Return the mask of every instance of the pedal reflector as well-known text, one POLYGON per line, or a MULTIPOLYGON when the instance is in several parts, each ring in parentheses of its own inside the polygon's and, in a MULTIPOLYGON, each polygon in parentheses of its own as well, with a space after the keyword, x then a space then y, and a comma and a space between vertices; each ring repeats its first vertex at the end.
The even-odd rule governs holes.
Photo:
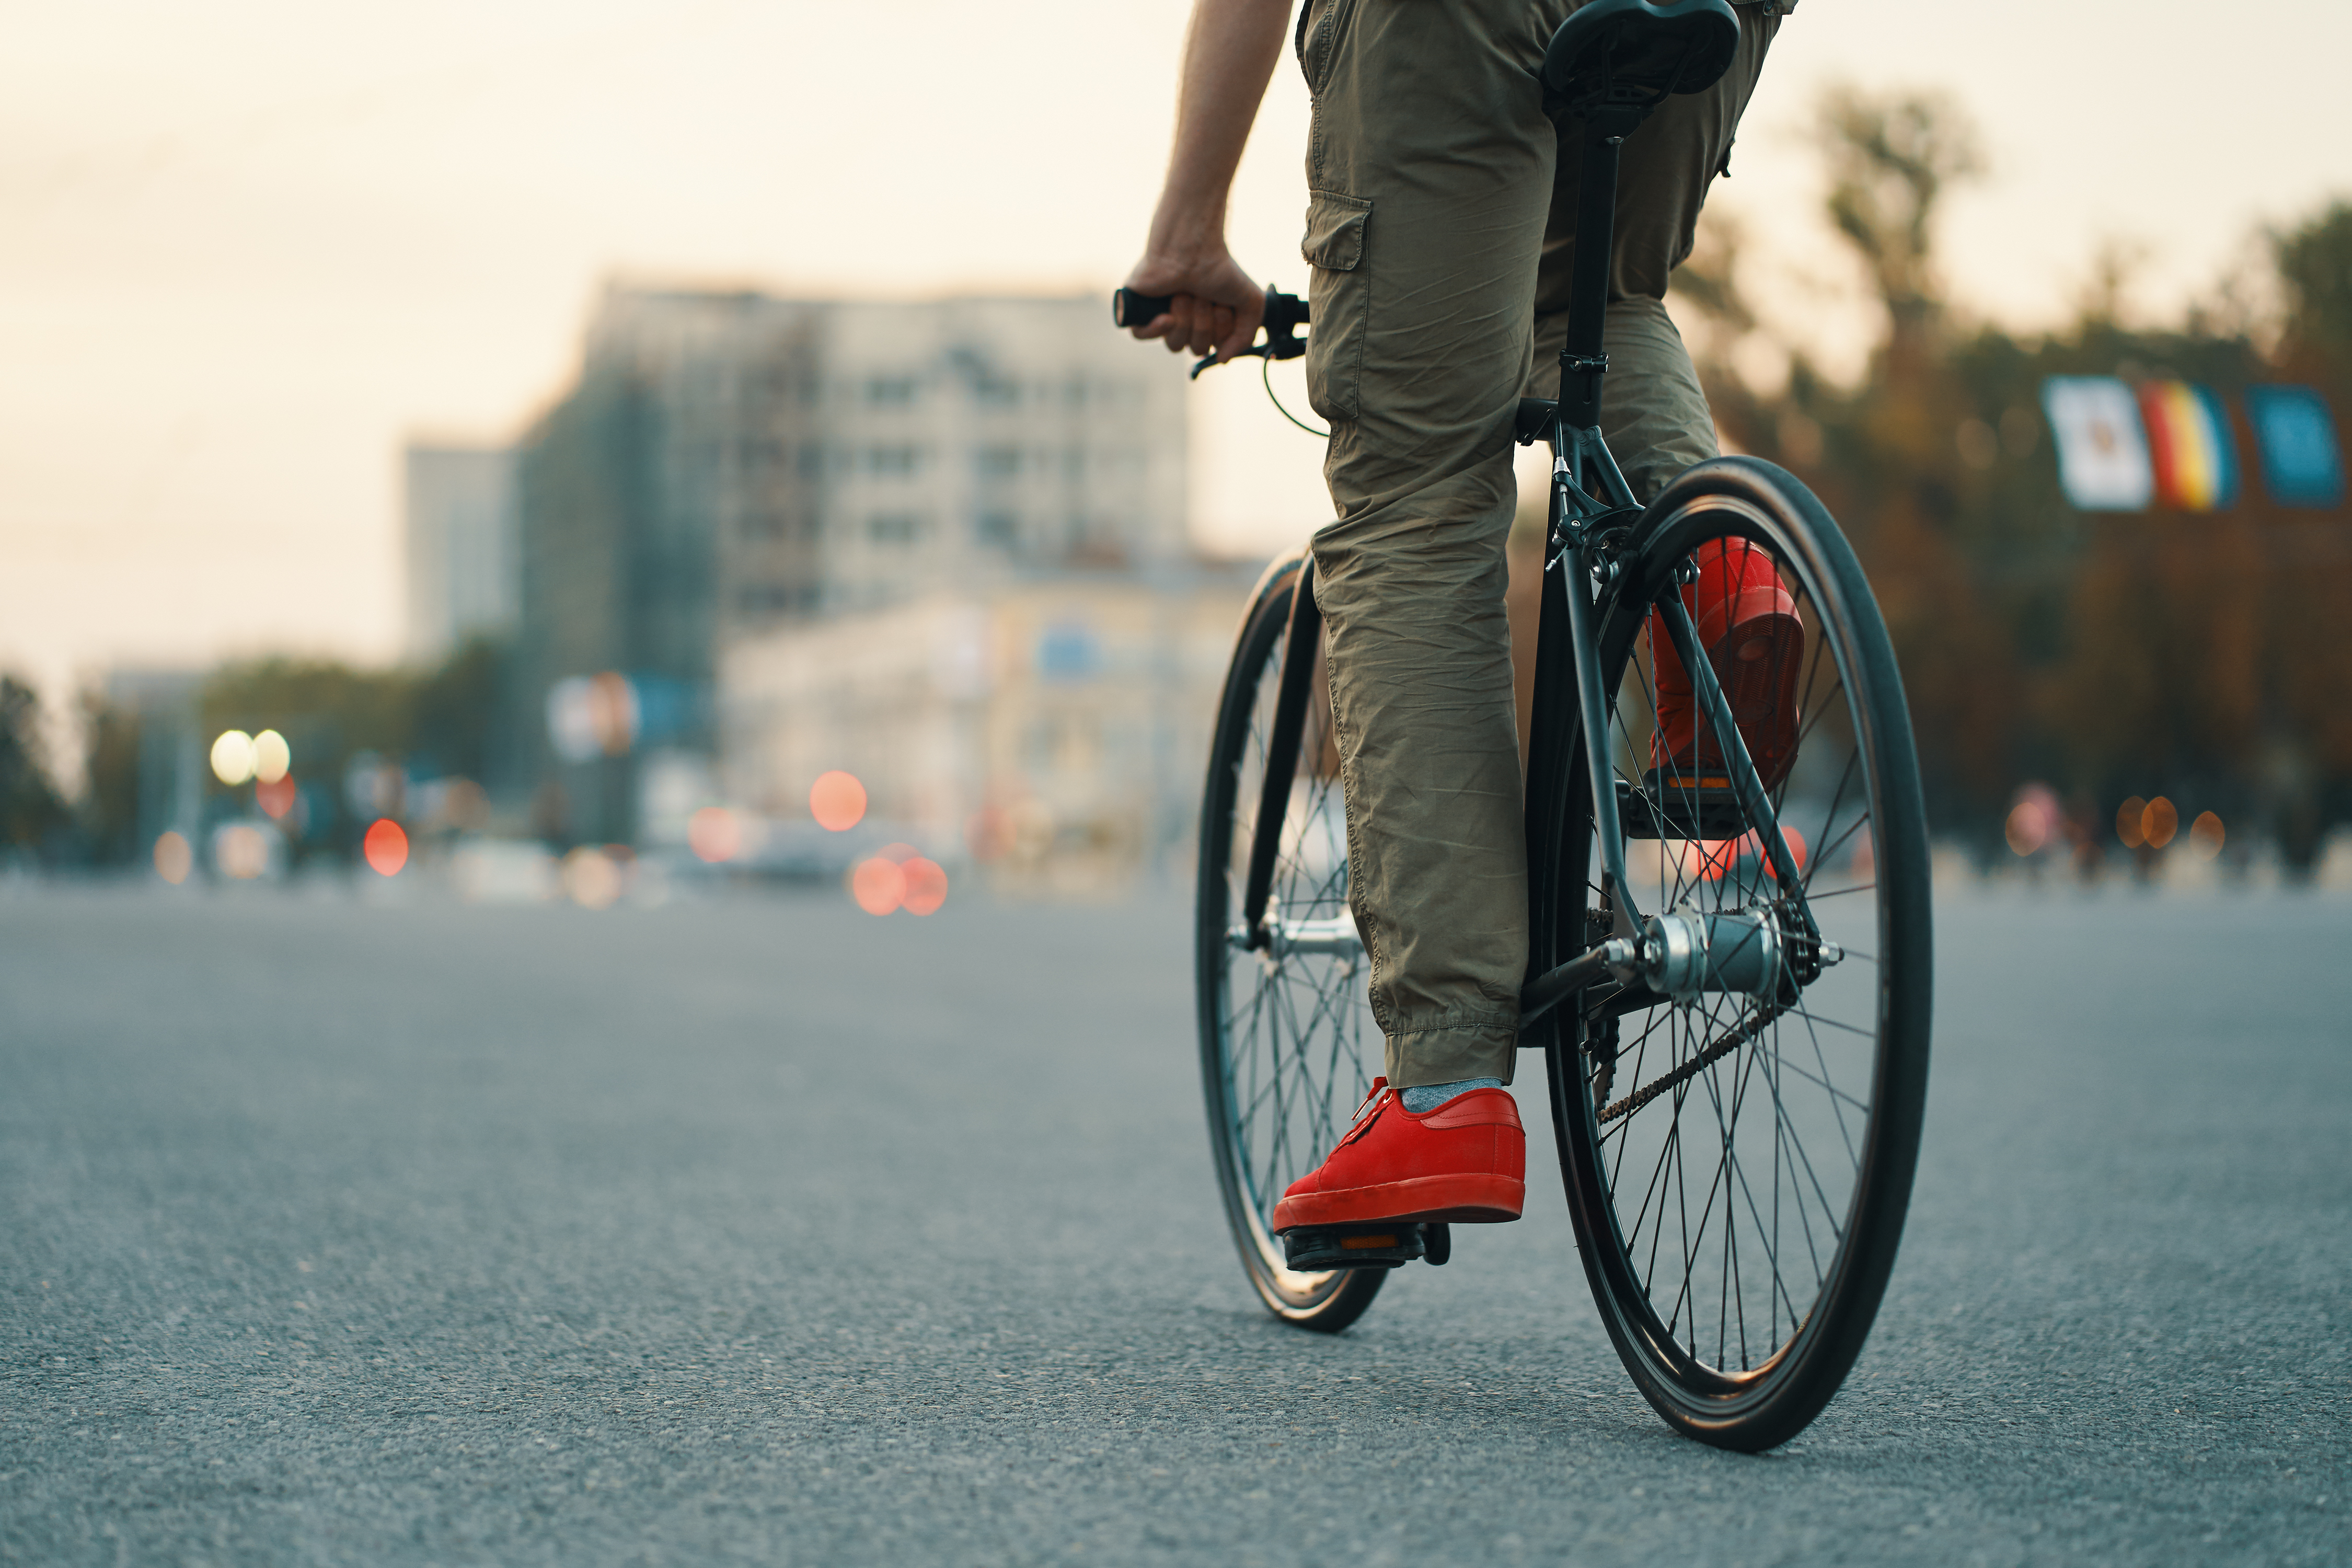
POLYGON ((1392 1268, 1425 1256, 1424 1226, 1391 1224, 1297 1227, 1281 1236, 1287 1268, 1303 1273, 1342 1268, 1392 1268))

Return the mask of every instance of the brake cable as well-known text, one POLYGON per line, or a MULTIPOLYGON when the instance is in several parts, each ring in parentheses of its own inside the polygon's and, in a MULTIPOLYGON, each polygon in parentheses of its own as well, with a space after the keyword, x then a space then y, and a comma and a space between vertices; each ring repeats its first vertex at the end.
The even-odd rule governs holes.
POLYGON ((1271 387, 1270 375, 1272 356, 1264 356, 1262 360, 1262 381, 1270 400, 1286 419, 1309 435, 1328 439, 1331 433, 1328 430, 1318 430, 1307 424, 1289 411, 1271 387))

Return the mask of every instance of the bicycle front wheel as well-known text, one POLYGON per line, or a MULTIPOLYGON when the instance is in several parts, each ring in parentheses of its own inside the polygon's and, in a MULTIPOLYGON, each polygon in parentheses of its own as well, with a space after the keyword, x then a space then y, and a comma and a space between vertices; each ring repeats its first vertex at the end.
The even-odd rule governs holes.
POLYGON ((1368 1308, 1386 1277, 1380 1269, 1292 1271, 1268 1224, 1286 1185, 1314 1168, 1336 1144, 1379 1069, 1383 1045, 1367 1002, 1368 969, 1349 916, 1344 813, 1318 636, 1306 668, 1291 669, 1287 632, 1304 562, 1295 557, 1271 567, 1252 598, 1229 673, 1215 729, 1203 805, 1196 910, 1196 1000, 1206 1116, 1227 1220, 1252 1286, 1276 1316, 1302 1327, 1337 1332, 1368 1308), (1243 926, 1250 857, 1269 773, 1281 815, 1265 918, 1275 938, 1253 946, 1243 926), (1304 718, 1294 744, 1281 745, 1275 713, 1287 682, 1303 683, 1304 718))
MULTIPOLYGON (((1663 996, 1638 983, 1593 985, 1543 1023, 1559 1155, 1589 1279, 1612 1340, 1643 1393, 1671 1425, 1703 1442, 1751 1452, 1788 1440, 1828 1404, 1861 1350, 1892 1268, 1916 1166, 1927 1080, 1932 955, 1926 831, 1915 751, 1894 654, 1864 574, 1832 520, 1797 479, 1769 464, 1737 458, 1694 468, 1652 507, 1597 609, 1599 667, 1613 700, 1609 743, 1633 896, 1643 915, 1736 916, 1786 937, 1787 964, 1751 995, 1726 989, 1663 996), (1674 766, 1664 749, 1650 612, 1690 581, 1693 553, 1716 539, 1768 557, 1794 602, 1803 642, 1749 652, 1793 664, 1795 755, 1779 752, 1763 781, 1800 882, 1786 888, 1763 854, 1763 828, 1701 767, 1674 766)), ((1529 784, 1533 970, 1541 973, 1611 934, 1583 746, 1571 710, 1535 751, 1529 784)), ((1565 711, 1566 616, 1549 601, 1565 588, 1557 568, 1547 579, 1542 664, 1565 711)), ((1724 689, 1758 690, 1756 675, 1726 666, 1724 689)))

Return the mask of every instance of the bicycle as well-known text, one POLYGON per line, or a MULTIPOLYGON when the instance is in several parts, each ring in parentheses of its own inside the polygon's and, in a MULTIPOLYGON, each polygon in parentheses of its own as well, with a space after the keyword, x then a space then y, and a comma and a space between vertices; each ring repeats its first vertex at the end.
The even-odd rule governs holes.
MULTIPOLYGON (((1932 973, 1927 844, 1916 754, 1894 653, 1863 571, 1834 521, 1799 479, 1770 463, 1738 456, 1695 465, 1645 508, 1636 504, 1601 435, 1601 326, 1619 142, 1667 91, 1706 86, 1727 65, 1738 26, 1723 0, 1594 0, 1563 23, 1546 52, 1545 84, 1585 126, 1576 264, 1559 398, 1520 401, 1517 437, 1548 442, 1553 458, 1526 784, 1530 950, 1519 1047, 1541 1051, 1563 1179, 1588 1281, 1615 1347, 1640 1390, 1671 1426, 1710 1445, 1755 1452, 1787 1440, 1820 1414, 1854 1363, 1884 1293, 1908 1202, 1924 1112, 1932 973), (1806 628, 1796 751, 1768 776, 1750 754, 1685 602, 1696 549, 1719 538, 1768 552, 1806 628), (1656 761, 1655 637, 1664 628, 1720 758, 1685 772, 1656 761)), ((1347 847, 1308 553, 1276 561, 1254 589, 1222 696, 1203 803, 1197 901, 1196 980, 1204 1093, 1224 1211, 1252 1286, 1279 1319, 1335 1332, 1361 1316, 1394 1267, 1451 1256, 1445 1226, 1385 1225, 1273 1237, 1266 1220, 1286 1184, 1321 1162, 1368 1093, 1382 1046, 1366 1000, 1366 957, 1348 908, 1347 847)), ((1263 358, 1295 358, 1305 304, 1270 292, 1263 358)), ((1113 319, 1131 325, 1168 308, 1120 290, 1113 319)))

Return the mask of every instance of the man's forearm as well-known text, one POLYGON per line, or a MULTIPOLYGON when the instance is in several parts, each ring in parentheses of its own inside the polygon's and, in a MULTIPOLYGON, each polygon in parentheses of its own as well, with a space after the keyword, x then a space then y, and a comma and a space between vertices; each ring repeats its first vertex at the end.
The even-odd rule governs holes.
POLYGON ((1143 257, 1129 276, 1128 286, 1140 294, 1170 298, 1169 312, 1133 329, 1136 337, 1160 340, 1171 353, 1213 353, 1223 360, 1248 348, 1262 320, 1265 294, 1227 252, 1223 230, 1231 184, 1284 40, 1290 0, 1196 0, 1182 60, 1173 152, 1143 257))
POLYGON ((1282 49, 1289 16, 1288 0, 1198 0, 1189 26, 1182 65, 1173 152, 1152 228, 1151 246, 1155 251, 1184 252, 1221 241, 1228 194, 1257 110, 1282 49))

